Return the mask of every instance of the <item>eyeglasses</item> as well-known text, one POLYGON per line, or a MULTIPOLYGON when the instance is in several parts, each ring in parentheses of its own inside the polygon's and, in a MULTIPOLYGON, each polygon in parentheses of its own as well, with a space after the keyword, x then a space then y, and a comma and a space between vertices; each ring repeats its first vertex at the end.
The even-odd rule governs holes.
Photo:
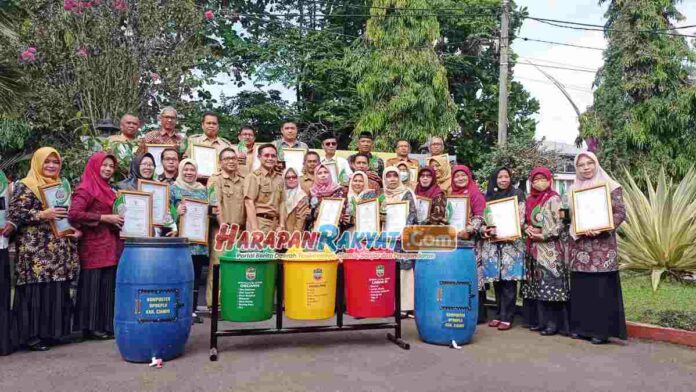
POLYGON ((261 156, 261 157, 266 158, 275 158, 278 156, 275 154, 264 154, 262 155, 261 156))
POLYGON ((143 168, 152 168, 156 167, 152 164, 146 163, 142 164, 140 164, 140 167, 143 168))
POLYGON ((336 146, 337 144, 337 142, 329 142, 327 141, 323 143, 327 146, 336 146))
POLYGON ((163 116, 165 115, 161 116, 162 119, 171 120, 175 120, 176 118, 176 116, 163 116))

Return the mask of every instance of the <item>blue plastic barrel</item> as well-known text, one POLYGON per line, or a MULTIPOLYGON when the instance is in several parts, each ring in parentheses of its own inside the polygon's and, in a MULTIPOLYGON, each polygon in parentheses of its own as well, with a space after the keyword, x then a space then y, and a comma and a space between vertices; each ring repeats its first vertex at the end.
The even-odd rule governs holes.
POLYGON ((114 319, 116 343, 123 359, 132 362, 150 362, 152 357, 169 360, 182 354, 190 332, 192 321, 192 294, 194 275, 191 256, 187 238, 148 238, 127 240, 117 269, 114 319))
POLYGON ((478 313, 478 283, 475 256, 472 242, 464 241, 459 241, 457 250, 448 252, 434 252, 435 258, 430 260, 424 259, 417 261, 415 268, 415 320, 420 339, 427 343, 442 345, 450 345, 453 340, 459 345, 469 343, 473 336, 476 328, 478 313))

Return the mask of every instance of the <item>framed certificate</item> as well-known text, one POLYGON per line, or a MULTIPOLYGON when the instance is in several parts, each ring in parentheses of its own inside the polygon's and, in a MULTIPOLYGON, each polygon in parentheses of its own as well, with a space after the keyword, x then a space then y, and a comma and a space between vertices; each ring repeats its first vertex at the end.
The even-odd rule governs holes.
POLYGON ((487 202, 485 218, 487 226, 495 226, 496 230, 496 236, 491 239, 492 242, 509 241, 514 241, 522 237, 518 201, 517 196, 506 198, 487 202))
POLYGON ((343 210, 344 198, 334 198, 324 197, 319 206, 319 210, 317 218, 314 224, 313 230, 316 231, 324 225, 332 225, 338 227, 341 214, 343 210))
MULTIPOLYGON (((66 190, 63 182, 58 182, 56 183, 43 185, 39 187, 41 200, 45 208, 51 208, 62 207, 68 210, 69 206, 70 195, 69 190, 66 190)), ((50 226, 55 237, 62 237, 73 232, 74 230, 70 225, 67 218, 55 220, 50 221, 50 226)))
POLYGON ((338 184, 339 183, 338 176, 338 171, 336 162, 332 162, 326 163, 321 163, 328 168, 330 173, 332 177, 333 182, 338 184))
POLYGON ((410 180, 413 184, 417 184, 418 178, 418 173, 419 169, 416 165, 415 167, 409 167, 410 176, 410 180))
POLYGON ((218 169, 218 156, 217 151, 214 147, 197 144, 193 144, 191 147, 191 158, 198 166, 198 177, 209 177, 216 173, 218 169))
POLYGON ((455 227, 458 232, 465 230, 469 222, 470 212, 469 196, 449 196, 447 199, 447 216, 449 224, 455 227))
POLYGON ((572 220, 575 232, 581 234, 590 231, 608 231, 614 229, 610 190, 608 184, 602 184, 572 191, 572 220))
POLYGON ((161 155, 164 149, 169 148, 174 148, 178 150, 175 145, 161 144, 146 144, 146 152, 152 154, 155 161, 156 166, 155 171, 156 176, 162 175, 164 173, 164 169, 161 160, 161 155))
POLYGON ((420 196, 416 196, 417 219, 419 223, 426 222, 430 214, 431 207, 432 203, 432 199, 425 197, 420 196))
POLYGON ((359 202, 356 206, 355 225, 355 232, 366 233, 376 233, 380 231, 379 208, 379 204, 378 200, 373 198, 359 202))
POLYGON ((286 168, 292 168, 296 170, 296 173, 301 173, 304 165, 304 157, 306 153, 306 149, 287 148, 283 148, 282 150, 285 163, 286 163, 286 168))
POLYGON ((397 233, 401 234, 406 225, 409 212, 409 202, 405 201, 385 203, 385 210, 386 216, 383 231, 390 233, 397 233))
POLYGON ((152 194, 152 222, 154 226, 161 226, 165 224, 167 220, 167 216, 169 212, 169 207, 170 203, 169 198, 170 192, 168 184, 155 181, 139 179, 138 182, 138 189, 139 191, 152 194))
POLYGON ((138 191, 127 191, 123 190, 118 193, 117 201, 115 205, 116 212, 124 218, 124 223, 121 229, 120 238, 145 238, 152 237, 152 229, 153 225, 152 220, 153 198, 152 194, 138 191))
POLYGON ((193 243, 207 245, 208 241, 209 215, 208 217, 208 205, 207 201, 203 200, 188 198, 183 198, 181 202, 186 208, 186 213, 182 215, 180 219, 179 236, 188 238, 190 243, 193 243))

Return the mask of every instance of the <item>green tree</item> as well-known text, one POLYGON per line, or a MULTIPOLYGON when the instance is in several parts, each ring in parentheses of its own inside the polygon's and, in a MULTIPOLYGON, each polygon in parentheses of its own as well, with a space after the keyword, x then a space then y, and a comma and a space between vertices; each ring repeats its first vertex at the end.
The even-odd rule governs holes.
POLYGON ((622 166, 626 166, 633 175, 643 168, 654 176, 663 165, 671 176, 682 177, 693 164, 693 160, 696 155, 696 87, 689 80, 689 64, 696 62, 696 52, 689 47, 684 37, 678 36, 670 29, 675 21, 684 19, 675 6, 679 0, 657 0, 648 2, 637 0, 610 1, 607 13, 606 34, 608 46, 604 53, 605 64, 596 77, 597 88, 594 94, 594 106, 581 116, 581 138, 598 140, 598 152, 601 158, 614 173, 622 166))
POLYGON ((445 136, 458 125, 455 119, 456 108, 450 95, 446 73, 434 50, 434 42, 440 38, 440 28, 437 18, 430 12, 431 4, 424 0, 373 0, 363 45, 357 48, 348 58, 352 74, 357 80, 357 90, 362 102, 362 110, 354 133, 366 130, 373 132, 376 138, 375 147, 379 150, 391 150, 400 137, 422 144, 431 135, 445 136))

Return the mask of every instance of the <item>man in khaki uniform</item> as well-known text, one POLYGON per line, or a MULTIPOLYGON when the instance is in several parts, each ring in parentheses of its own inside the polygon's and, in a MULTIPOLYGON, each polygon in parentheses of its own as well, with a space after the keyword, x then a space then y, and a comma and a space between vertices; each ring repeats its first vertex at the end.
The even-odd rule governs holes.
POLYGON ((204 133, 190 136, 188 139, 188 149, 185 155, 190 156, 190 151, 193 145, 195 144, 214 147, 219 155, 224 149, 233 147, 232 143, 225 139, 219 136, 219 127, 218 118, 216 114, 212 112, 205 112, 203 115, 201 126, 204 133))
POLYGON ((320 158, 319 154, 313 151, 308 151, 304 158, 304 165, 300 179, 300 186, 302 190, 309 195, 310 190, 314 182, 314 173, 316 168, 320 163, 320 158))
POLYGON ((261 167, 253 172, 245 178, 244 191, 244 201, 247 217, 247 231, 261 230, 265 234, 272 231, 285 229, 286 211, 283 205, 284 201, 284 189, 282 177, 275 172, 275 167, 278 157, 276 147, 270 143, 259 146, 257 157, 261 160, 261 167))
MULTIPOLYGON (((221 170, 209 178, 207 182, 208 189, 214 188, 217 201, 217 205, 214 207, 217 219, 211 221, 211 226, 209 242, 210 246, 210 257, 207 281, 206 300, 208 308, 212 306, 212 291, 213 265, 219 264, 219 260, 220 254, 225 250, 219 251, 215 251, 215 236, 218 232, 222 224, 232 225, 237 224, 241 230, 245 229, 246 213, 244 206, 244 183, 245 178, 238 172, 238 158, 234 148, 226 148, 221 151, 219 157, 221 170)), ((211 203, 216 202, 211 199, 211 203)))
POLYGON ((257 156, 257 147, 255 144, 256 133, 253 127, 246 125, 239 128, 238 137, 239 141, 237 154, 239 163, 239 171, 242 175, 246 175, 260 167, 260 162, 257 156))

